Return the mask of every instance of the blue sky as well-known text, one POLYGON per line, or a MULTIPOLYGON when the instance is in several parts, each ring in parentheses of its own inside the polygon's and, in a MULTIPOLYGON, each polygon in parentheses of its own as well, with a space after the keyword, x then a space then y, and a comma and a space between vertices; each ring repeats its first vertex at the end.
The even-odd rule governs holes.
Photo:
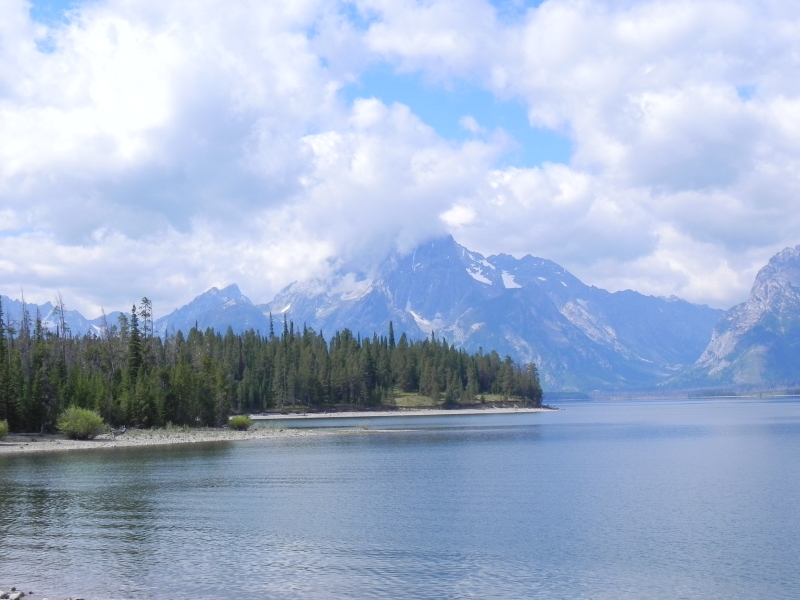
POLYGON ((64 12, 81 4, 74 0, 36 0, 31 2, 30 15, 36 21, 46 24, 51 24, 64 21, 65 17, 64 12))
POLYGON ((516 143, 516 147, 503 157, 499 164, 530 167, 540 165, 545 162, 568 163, 571 153, 571 145, 568 136, 549 129, 531 126, 528 120, 526 107, 522 101, 502 101, 486 90, 463 82, 456 82, 447 87, 426 81, 421 74, 399 74, 389 65, 383 64, 367 70, 357 81, 344 89, 345 98, 350 102, 356 97, 375 97, 388 104, 398 102, 409 106, 413 112, 445 138, 459 140, 475 136, 459 124, 464 116, 472 116, 483 129, 490 131, 500 128, 511 136, 516 143))

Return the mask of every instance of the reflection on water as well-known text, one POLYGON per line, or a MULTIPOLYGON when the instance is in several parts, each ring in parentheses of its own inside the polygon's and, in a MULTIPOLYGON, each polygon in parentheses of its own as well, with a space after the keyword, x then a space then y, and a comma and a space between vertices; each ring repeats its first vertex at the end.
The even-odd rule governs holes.
POLYGON ((531 422, 521 422, 520 417, 537 413, 488 413, 482 414, 418 415, 371 416, 362 414, 358 416, 315 417, 311 416, 290 418, 255 420, 254 426, 278 429, 290 428, 311 429, 332 429, 365 431, 376 430, 465 429, 496 427, 518 427, 531 422))
POLYGON ((711 401, 564 403, 564 412, 454 417, 370 420, 369 430, 337 435, 231 443, 0 458, 0 585, 23 585, 40 593, 105 598, 214 598, 222 596, 280 598, 520 598, 524 597, 603 598, 790 598, 800 596, 800 577, 795 566, 800 552, 800 402, 711 401))

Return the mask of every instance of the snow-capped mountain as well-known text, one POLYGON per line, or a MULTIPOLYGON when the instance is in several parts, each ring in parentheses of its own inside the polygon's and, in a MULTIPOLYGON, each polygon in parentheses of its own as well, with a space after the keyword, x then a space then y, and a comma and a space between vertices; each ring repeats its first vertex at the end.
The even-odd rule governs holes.
MULTIPOLYGON (((546 390, 582 390, 654 387, 694 364, 708 345, 714 325, 724 312, 673 298, 657 298, 630 291, 612 293, 586 285, 553 261, 527 256, 519 259, 505 254, 486 257, 462 247, 449 236, 424 243, 408 254, 393 253, 372 273, 341 272, 331 280, 295 282, 280 292, 267 304, 255 305, 234 285, 212 289, 154 323, 158 336, 180 330, 186 333, 194 326, 223 333, 230 326, 236 334, 253 328, 266 336, 271 314, 278 332, 285 317, 300 327, 304 324, 328 335, 345 328, 365 336, 386 333, 391 320, 398 338, 403 333, 417 339, 434 334, 470 351, 481 349, 537 363, 546 390)), ((102 333, 102 319, 86 320, 76 311, 65 311, 72 334, 102 333)), ((50 303, 38 307, 27 305, 33 315, 37 307, 48 325, 56 324, 50 303)), ((19 302, 3 298, 4 311, 12 318, 22 309, 19 302)), ((731 342, 718 341, 724 333, 720 329, 711 343, 721 347, 731 342)), ((117 313, 107 317, 109 326, 117 323, 117 313)))
MULTIPOLYGON (((65 309, 64 314, 64 320, 70 335, 81 336, 88 333, 96 335, 100 335, 102 318, 90 320, 85 318, 81 313, 75 310, 65 309)), ((44 329, 55 332, 57 328, 60 329, 60 321, 53 303, 47 302, 40 305, 33 303, 25 303, 25 310, 27 310, 32 327, 37 315, 41 318, 44 329)), ((22 320, 23 306, 22 301, 10 298, 6 296, 0 296, 4 315, 4 321, 14 328, 18 328, 22 320)), ((107 317, 109 324, 116 323, 116 314, 107 317)))
POLYGON ((692 369, 679 379, 684 382, 692 382, 699 386, 763 386, 790 385, 800 383, 800 246, 785 249, 776 255, 758 272, 748 300, 726 311, 714 329, 711 341, 692 369))
POLYGON ((215 287, 197 297, 190 303, 155 321, 154 326, 156 334, 162 336, 166 333, 180 330, 185 333, 196 326, 202 330, 210 328, 222 333, 230 326, 236 334, 252 329, 266 335, 269 329, 268 319, 248 298, 243 295, 235 283, 221 290, 215 287))
POLYGON ((399 335, 402 330, 415 339, 433 333, 469 350, 495 350, 519 360, 537 362, 544 384, 550 389, 592 389, 656 385, 695 361, 701 354, 722 311, 680 300, 650 297, 630 291, 612 293, 586 285, 554 262, 529 256, 519 259, 504 254, 486 257, 461 246, 448 236, 421 245, 408 255, 392 254, 371 276, 343 274, 333 283, 297 282, 282 290, 273 301, 260 307, 265 314, 286 315, 294 321, 328 333, 346 327, 365 335, 387 330, 390 319, 399 335))

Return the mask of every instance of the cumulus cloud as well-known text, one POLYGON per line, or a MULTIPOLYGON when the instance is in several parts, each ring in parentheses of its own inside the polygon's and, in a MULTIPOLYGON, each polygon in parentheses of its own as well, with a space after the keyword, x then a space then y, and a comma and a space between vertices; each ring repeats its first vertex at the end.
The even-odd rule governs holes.
POLYGON ((236 3, 139 0, 107 0, 77 5, 64 24, 47 26, 31 21, 25 0, 0 0, 0 291, 15 296, 22 285, 33 301, 50 299, 56 289, 90 315, 148 294, 166 311, 210 287, 236 281, 254 300, 265 301, 293 279, 322 274, 353 261, 368 265, 393 248, 407 249, 425 238, 450 231, 466 246, 485 252, 531 253, 556 260, 591 284, 683 297, 726 307, 745 296, 756 269, 781 247, 799 243, 800 78, 797 74, 800 9, 777 3, 668 0, 635 3, 552 0, 507 19, 487 1, 317 0, 236 3), (454 82, 483 87, 502 100, 524 101, 531 126, 552 128, 570 137, 575 151, 569 165, 498 167, 513 143, 502 131, 488 134, 472 116, 461 115, 460 125, 477 137, 460 141, 446 140, 405 106, 363 97, 347 105, 341 89, 379 62, 448 89, 454 82))
POLYGON ((567 132, 575 149, 568 171, 510 169, 487 177, 497 193, 483 191, 474 201, 481 216, 467 236, 478 248, 494 250, 499 244, 480 229, 505 234, 513 252, 531 251, 559 261, 594 283, 626 281, 634 289, 662 289, 725 307, 746 294, 754 269, 779 248, 797 243, 799 185, 797 164, 798 78, 797 56, 800 8, 773 3, 716 1, 703 2, 671 1, 629 3, 566 1, 550 1, 528 10, 520 20, 506 24, 481 14, 482 6, 467 4, 459 19, 468 42, 457 49, 441 44, 441 35, 451 27, 441 13, 447 2, 435 3, 436 9, 413 10, 416 45, 409 49, 385 32, 410 26, 395 4, 383 11, 384 22, 373 27, 372 48, 403 69, 420 69, 430 78, 470 77, 500 97, 525 100, 531 124, 567 132), (584 196, 566 196, 557 189, 564 181, 583 182, 584 196), (685 271, 689 279, 710 282, 706 285, 682 284, 671 275, 685 271), (620 274, 600 280, 594 275, 602 264, 620 274), (695 250, 716 261, 691 259, 695 250), (736 277, 715 277, 728 269, 736 269, 736 277), (636 277, 621 277, 622 272, 641 274, 636 277), (648 282, 661 279, 665 285, 655 286, 648 282))

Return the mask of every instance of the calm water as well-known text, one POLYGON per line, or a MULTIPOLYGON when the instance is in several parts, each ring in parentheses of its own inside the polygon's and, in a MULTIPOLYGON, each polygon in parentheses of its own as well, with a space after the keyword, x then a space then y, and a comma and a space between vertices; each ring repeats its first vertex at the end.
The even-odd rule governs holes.
POLYGON ((561 403, 566 410, 555 413, 412 419, 408 430, 380 432, 381 420, 357 423, 370 431, 298 439, 0 458, 0 586, 15 584, 41 593, 104 598, 538 598, 798 598, 800 587, 800 401, 662 402, 561 403))

